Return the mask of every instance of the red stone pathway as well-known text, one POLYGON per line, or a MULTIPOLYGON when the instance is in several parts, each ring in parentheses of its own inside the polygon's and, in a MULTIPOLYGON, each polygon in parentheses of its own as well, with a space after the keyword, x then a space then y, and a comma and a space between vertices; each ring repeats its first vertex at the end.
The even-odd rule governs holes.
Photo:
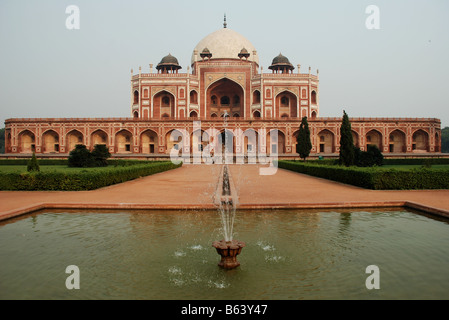
MULTIPOLYGON (((217 165, 186 165, 177 169, 128 182, 92 191, 72 192, 12 192, 6 191, 0 192, 0 220, 5 219, 42 208, 81 208, 164 209, 207 209, 214 208, 214 197, 221 167, 217 165)), ((258 165, 230 165, 231 175, 239 195, 239 207, 244 208, 279 208, 283 207, 314 208, 366 207, 407 206, 422 209, 449 217, 449 190, 395 191, 376 191, 363 189, 280 169, 273 176, 260 176, 258 165)))

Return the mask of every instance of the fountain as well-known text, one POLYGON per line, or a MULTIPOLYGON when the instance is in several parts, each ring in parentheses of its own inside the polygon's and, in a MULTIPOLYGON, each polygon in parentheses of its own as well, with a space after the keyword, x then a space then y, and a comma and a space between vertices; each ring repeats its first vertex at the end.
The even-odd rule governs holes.
POLYGON ((218 265, 225 269, 233 269, 239 266, 240 264, 237 260, 237 255, 241 253, 243 246, 244 248, 246 243, 233 239, 233 228, 237 203, 237 196, 230 177, 228 165, 224 165, 220 175, 215 199, 215 203, 219 206, 219 210, 221 217, 224 235, 224 240, 213 242, 212 246, 216 249, 218 254, 221 256, 221 260, 218 265))

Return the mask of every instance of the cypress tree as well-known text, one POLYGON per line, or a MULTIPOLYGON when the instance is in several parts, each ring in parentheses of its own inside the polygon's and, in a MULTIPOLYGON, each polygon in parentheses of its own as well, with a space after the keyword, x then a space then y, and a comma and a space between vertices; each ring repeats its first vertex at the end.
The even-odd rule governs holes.
POLYGON ((339 163, 348 167, 354 164, 354 156, 355 156, 353 139, 351 131, 351 125, 348 117, 345 111, 343 111, 343 116, 340 133, 341 136, 340 141, 340 146, 339 163))
POLYGON ((32 172, 36 171, 36 172, 40 171, 40 167, 38 163, 37 159, 34 152, 33 153, 32 158, 30 160, 27 165, 27 170, 28 172, 32 172))
POLYGON ((306 159, 309 155, 312 148, 312 146, 310 136, 310 132, 308 124, 307 117, 303 117, 301 122, 297 139, 298 146, 297 151, 298 152, 300 157, 305 161, 306 159))

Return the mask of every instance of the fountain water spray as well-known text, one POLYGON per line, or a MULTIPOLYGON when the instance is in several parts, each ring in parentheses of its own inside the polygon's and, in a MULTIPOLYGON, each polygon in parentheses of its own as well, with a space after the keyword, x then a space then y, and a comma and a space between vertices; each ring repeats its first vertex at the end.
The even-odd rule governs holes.
POLYGON ((236 256, 241 253, 242 249, 246 243, 233 239, 233 228, 238 198, 232 183, 228 166, 224 165, 221 172, 218 185, 215 199, 215 203, 218 205, 222 223, 224 236, 224 239, 220 241, 216 241, 211 245, 216 248, 218 254, 221 255, 221 260, 218 265, 226 269, 232 269, 237 267, 241 264, 237 261, 236 256))

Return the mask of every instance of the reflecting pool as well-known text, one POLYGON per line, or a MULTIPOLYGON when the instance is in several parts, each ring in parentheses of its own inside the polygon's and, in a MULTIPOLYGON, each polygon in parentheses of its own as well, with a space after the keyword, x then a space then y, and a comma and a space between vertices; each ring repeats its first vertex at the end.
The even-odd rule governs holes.
POLYGON ((416 212, 398 209, 381 211, 351 209, 351 211, 302 211, 297 210, 237 211, 233 238, 246 242, 246 246, 239 257, 240 267, 233 270, 224 270, 217 266, 220 259, 211 242, 223 239, 220 216, 216 211, 147 211, 105 212, 44 211, 0 223, 0 299, 235 299, 449 299, 449 220, 432 218, 416 212), (371 265, 379 266, 380 273, 380 290, 367 290, 365 283, 367 277, 366 268, 371 265), (65 273, 66 266, 77 265, 80 271, 80 290, 67 290, 65 283, 70 274, 65 273))

